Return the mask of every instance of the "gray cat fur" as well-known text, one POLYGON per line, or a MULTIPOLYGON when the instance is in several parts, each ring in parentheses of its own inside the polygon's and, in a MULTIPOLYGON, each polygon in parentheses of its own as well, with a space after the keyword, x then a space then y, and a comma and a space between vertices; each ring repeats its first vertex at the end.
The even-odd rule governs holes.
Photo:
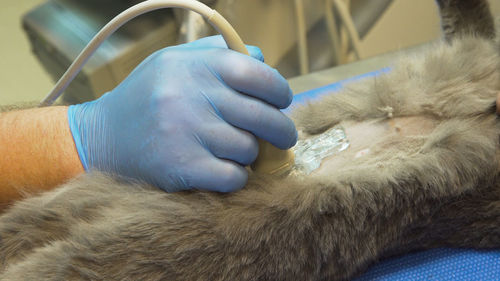
MULTIPOLYGON (((354 83, 342 92, 296 110, 295 120, 298 127, 307 134, 315 134, 346 120, 386 119, 390 117, 420 115, 439 120, 440 124, 427 137, 409 137, 400 142, 387 143, 368 158, 358 158, 326 177, 281 178, 252 174, 245 189, 230 195, 197 191, 168 194, 143 184, 94 173, 87 174, 53 191, 18 202, 0 217, 0 280, 223 280, 230 281, 301 280, 305 281, 344 280, 351 278, 382 257, 420 249, 441 246, 484 248, 500 247, 499 125, 493 107, 500 85, 500 58, 489 21, 480 21, 462 16, 491 17, 483 1, 440 1, 441 12, 451 18, 450 12, 464 3, 476 3, 480 12, 460 13, 451 32, 446 34, 447 41, 435 43, 419 54, 401 58, 389 73, 354 83), (482 32, 471 34, 471 26, 482 32)), ((451 30, 445 25, 445 33, 451 30)))

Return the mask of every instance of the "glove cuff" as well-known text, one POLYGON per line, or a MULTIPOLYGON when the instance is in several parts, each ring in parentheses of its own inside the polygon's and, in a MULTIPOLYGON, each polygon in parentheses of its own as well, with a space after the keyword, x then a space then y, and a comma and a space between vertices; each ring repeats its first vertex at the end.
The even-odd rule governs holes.
POLYGON ((85 105, 71 105, 68 109, 68 121, 70 129, 80 160, 85 171, 89 171, 88 159, 87 158, 88 152, 86 148, 82 142, 81 123, 82 112, 81 107, 85 105))

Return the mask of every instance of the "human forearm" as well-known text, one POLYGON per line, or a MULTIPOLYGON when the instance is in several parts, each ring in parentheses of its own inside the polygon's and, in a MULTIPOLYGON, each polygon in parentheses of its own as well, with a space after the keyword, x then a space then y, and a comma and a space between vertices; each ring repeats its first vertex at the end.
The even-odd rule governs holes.
POLYGON ((67 107, 49 107, 0 113, 0 209, 6 204, 21 197, 22 192, 34 192, 51 189, 69 179, 84 171, 80 162, 67 121, 67 107))

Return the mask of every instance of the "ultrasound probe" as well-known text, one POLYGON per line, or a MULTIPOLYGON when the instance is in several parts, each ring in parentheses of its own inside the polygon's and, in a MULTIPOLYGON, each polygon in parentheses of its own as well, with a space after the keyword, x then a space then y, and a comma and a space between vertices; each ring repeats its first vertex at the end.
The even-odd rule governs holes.
MULTIPOLYGON (((232 26, 216 11, 202 3, 194 0, 147 0, 129 8, 114 18, 100 30, 81 52, 62 77, 61 77, 52 90, 41 102, 39 106, 50 106, 62 93, 79 72, 90 57, 104 41, 120 27, 132 19, 147 12, 165 8, 181 8, 193 11, 203 16, 223 37, 230 49, 244 54, 249 55, 248 51, 243 42, 232 26)), ((292 150, 280 150, 269 143, 260 139, 259 142, 259 154, 256 160, 251 166, 254 171, 262 173, 275 174, 281 174, 292 168, 294 164, 294 154, 292 150)))

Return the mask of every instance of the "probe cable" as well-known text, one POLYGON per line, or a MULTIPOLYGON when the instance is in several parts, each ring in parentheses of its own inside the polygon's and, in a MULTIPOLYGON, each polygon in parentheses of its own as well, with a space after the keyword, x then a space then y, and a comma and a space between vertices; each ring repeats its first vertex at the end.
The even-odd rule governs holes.
POLYGON ((194 0, 147 0, 129 8, 114 18, 97 33, 82 51, 56 84, 52 90, 41 102, 39 106, 48 106, 53 104, 54 102, 62 93, 81 70, 83 66, 91 56, 103 42, 119 28, 132 19, 138 16, 151 11, 167 8, 182 8, 196 12, 203 16, 223 37, 229 48, 238 52, 245 54, 249 54, 243 42, 232 26, 216 11, 202 3, 194 0))

